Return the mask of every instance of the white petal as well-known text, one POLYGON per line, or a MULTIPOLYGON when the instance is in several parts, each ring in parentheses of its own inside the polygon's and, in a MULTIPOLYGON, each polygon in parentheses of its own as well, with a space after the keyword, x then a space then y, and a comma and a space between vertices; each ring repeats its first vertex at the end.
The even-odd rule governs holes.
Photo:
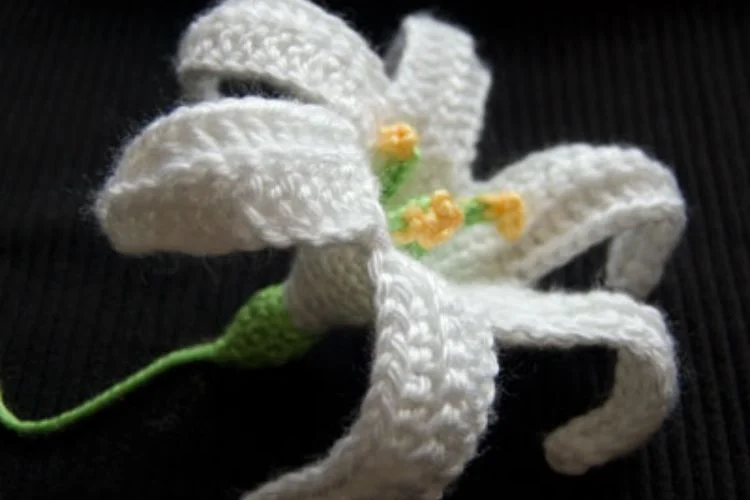
POLYGON ((328 105, 365 127, 370 134, 373 130, 372 108, 384 93, 387 83, 381 59, 370 49, 366 41, 339 19, 310 2, 302 0, 234 0, 224 2, 194 21, 187 30, 180 44, 177 62, 177 71, 185 91, 189 97, 200 99, 217 97, 219 81, 226 79, 253 81, 260 80, 280 87, 314 103, 328 105))
POLYGON ((473 184, 470 193, 510 190, 519 192, 529 205, 527 231, 520 241, 510 244, 497 234, 491 223, 466 229, 425 258, 425 263, 456 282, 492 282, 510 276, 533 282, 599 243, 611 238, 606 267, 608 285, 641 296, 646 296, 661 278, 664 265, 682 235, 686 220, 684 201, 671 171, 638 150, 577 144, 557 147, 533 154, 510 166, 488 182, 473 184))
POLYGON ((95 210, 103 229, 117 251, 128 253, 170 251, 194 254, 214 254, 254 250, 267 246, 285 247, 300 242, 319 244, 355 239, 355 235, 382 223, 383 215, 378 202, 378 186, 369 169, 369 160, 365 151, 355 146, 356 130, 349 122, 320 106, 247 98, 229 99, 181 108, 151 124, 127 146, 111 177, 98 195, 95 210))
POLYGON ((477 309, 476 314, 489 318, 499 347, 521 347, 533 349, 567 349, 584 346, 603 346, 617 351, 614 385, 609 397, 601 406, 571 420, 554 430, 545 440, 546 457, 552 468, 565 474, 578 474, 631 451, 645 442, 663 424, 677 400, 677 370, 673 342, 667 331, 664 318, 656 309, 636 302, 625 294, 600 291, 585 293, 539 292, 513 285, 466 285, 465 292, 477 309))
MULTIPOLYGON (((334 499, 361 500, 406 498, 439 499, 446 486, 456 478, 475 453, 479 438, 485 429, 495 392, 494 378, 498 371, 491 333, 464 310, 443 282, 421 265, 391 249, 368 251, 362 247, 357 255, 351 254, 355 277, 341 275, 341 285, 348 293, 362 288, 373 304, 376 334, 369 389, 363 400, 358 418, 347 434, 335 444, 325 458, 300 470, 286 474, 245 496, 243 500, 313 500, 334 499), (347 280, 364 280, 353 284, 347 280)), ((288 286, 295 286, 293 276, 288 286)))
POLYGON ((491 76, 476 55, 471 35, 451 25, 421 15, 408 17, 403 22, 400 35, 387 59, 389 64, 398 62, 393 82, 388 90, 389 104, 394 108, 390 120, 404 120, 415 126, 421 137, 422 162, 393 201, 402 201, 407 198, 444 188, 454 191, 463 191, 471 180, 471 165, 475 157, 477 144, 483 127, 485 102, 491 83, 491 76))
POLYGON ((296 325, 306 330, 321 331, 332 325, 364 326, 370 323, 374 317, 372 296, 373 292, 371 281, 368 276, 362 246, 356 243, 311 247, 304 245, 297 247, 285 290, 287 306, 296 325))

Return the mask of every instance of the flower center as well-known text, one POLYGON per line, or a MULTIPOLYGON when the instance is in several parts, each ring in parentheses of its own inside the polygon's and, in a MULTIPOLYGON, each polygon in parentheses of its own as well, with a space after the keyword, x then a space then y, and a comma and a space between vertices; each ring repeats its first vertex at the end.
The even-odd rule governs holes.
POLYGON ((395 243, 419 258, 449 240, 461 229, 480 223, 493 222, 498 232, 510 241, 516 241, 522 236, 526 223, 526 207, 521 194, 511 191, 488 193, 456 200, 448 190, 440 189, 431 194, 414 198, 399 206, 392 206, 392 198, 420 162, 419 135, 413 127, 403 121, 380 127, 377 143, 378 173, 381 184, 381 201, 388 214, 389 228, 395 243))

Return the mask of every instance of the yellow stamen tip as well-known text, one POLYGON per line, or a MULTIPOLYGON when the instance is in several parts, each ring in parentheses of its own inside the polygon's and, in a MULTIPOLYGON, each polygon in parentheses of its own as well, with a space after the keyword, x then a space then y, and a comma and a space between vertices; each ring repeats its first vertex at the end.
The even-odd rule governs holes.
POLYGON ((429 250, 449 240, 464 223, 464 215, 460 206, 447 191, 441 190, 434 193, 430 200, 430 204, 425 211, 417 205, 410 205, 401 216, 405 226, 404 229, 393 233, 393 237, 397 244, 402 245, 417 242, 424 250, 429 250))
POLYGON ((506 192, 479 196, 478 200, 486 205, 487 209, 484 215, 489 219, 495 221, 498 232, 511 241, 516 241, 522 236, 526 223, 526 208, 525 203, 521 195, 515 192, 506 192))
POLYGON ((418 143, 419 139, 417 132, 410 124, 399 122, 381 127, 379 132, 378 147, 381 153, 387 156, 393 157, 401 161, 407 160, 414 154, 414 150, 418 143))

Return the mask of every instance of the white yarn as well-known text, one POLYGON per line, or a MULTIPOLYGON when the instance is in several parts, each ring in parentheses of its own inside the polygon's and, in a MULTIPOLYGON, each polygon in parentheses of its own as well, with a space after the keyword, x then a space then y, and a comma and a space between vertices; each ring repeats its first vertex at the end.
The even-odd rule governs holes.
POLYGON ((522 239, 512 244, 496 236, 494 227, 480 224, 465 230, 424 258, 426 264, 455 282, 494 282, 509 275, 532 283, 600 242, 613 238, 608 254, 606 283, 613 288, 625 290, 638 297, 645 297, 661 279, 664 265, 681 237, 686 221, 683 197, 671 172, 639 150, 614 146, 596 147, 584 144, 562 145, 532 154, 508 167, 488 181, 471 185, 463 194, 472 194, 504 189, 516 191, 522 195, 527 206, 527 229, 522 239))
POLYGON ((461 297, 455 295, 448 284, 416 262, 393 249, 389 244, 372 247, 365 245, 358 256, 367 267, 370 283, 374 290, 375 329, 376 335, 370 387, 363 400, 358 419, 345 437, 335 444, 326 458, 301 470, 287 474, 245 496, 243 500, 280 499, 437 499, 473 456, 479 439, 486 427, 495 392, 494 378, 498 371, 491 331, 481 320, 470 314, 461 297))
POLYGON ((664 421, 676 400, 677 378, 673 341, 667 332, 660 312, 623 294, 601 291, 582 293, 553 292, 542 294, 527 288, 507 285, 468 285, 463 289, 477 315, 486 318, 500 346, 511 347, 552 348, 570 349, 574 347, 597 345, 617 350, 617 363, 611 396, 601 406, 558 427, 545 440, 546 459, 555 470, 568 474, 579 474, 630 451, 648 438, 664 421))
POLYGON ((179 46, 176 69, 187 98, 210 99, 219 98, 219 80, 234 79, 249 81, 258 80, 277 85, 315 103, 325 104, 350 119, 360 127, 364 138, 372 139, 376 119, 373 115, 388 83, 381 60, 357 33, 347 28, 343 21, 305 0, 233 0, 224 3, 195 20, 188 28, 179 46))
POLYGON ((425 15, 407 17, 402 23, 401 30, 387 57, 388 65, 397 64, 393 80, 386 92, 389 106, 389 121, 405 121, 415 127, 420 133, 421 166, 401 188, 394 198, 394 202, 402 202, 412 197, 439 189, 446 189, 457 193, 466 191, 471 183, 471 167, 476 155, 476 148, 484 123, 484 108, 491 82, 491 75, 476 56, 473 39, 466 33, 450 25, 438 22, 425 15))
POLYGON ((361 260, 362 250, 359 244, 343 244, 315 248, 308 245, 298 246, 285 289, 287 306, 293 313, 296 323, 306 330, 321 331, 331 325, 341 325, 364 326, 373 320, 372 286, 368 278, 365 263, 361 260))
POLYGON ((357 131, 345 119, 319 106, 253 98, 207 102, 181 108, 149 125, 127 148, 96 202, 95 209, 116 250, 127 253, 144 253, 156 251, 176 251, 194 254, 216 254, 260 249, 268 243, 281 247, 302 242, 317 244, 352 240, 357 233, 382 222, 383 214, 377 202, 378 185, 369 172, 367 152, 356 145, 357 131))
POLYGON ((576 475, 642 445, 663 422, 676 400, 677 374, 673 345, 660 312, 619 292, 566 293, 533 291, 529 284, 598 242, 612 237, 606 277, 611 287, 644 297, 659 280, 665 262, 685 227, 684 205, 674 178, 664 167, 635 149, 566 145, 531 154, 486 182, 474 182, 469 171, 481 129, 489 78, 467 33, 424 16, 407 17, 390 62, 398 61, 392 80, 364 41, 339 20, 303 0, 228 0, 191 24, 180 46, 176 69, 189 97, 205 101, 182 107, 152 124, 128 145, 96 202, 96 212, 114 248, 125 253, 171 251, 207 255, 294 245, 298 251, 284 290, 287 309, 298 327, 319 331, 336 324, 375 324, 375 346, 368 390, 355 423, 321 460, 277 478, 246 495, 245 500, 344 499, 437 499, 466 466, 487 426, 499 368, 493 347, 510 346, 568 348, 579 345, 602 345, 618 351, 613 392, 601 406, 560 426, 545 439, 546 460, 559 472, 576 475), (402 197, 446 186, 460 196, 501 188, 520 192, 528 206, 528 231, 512 247, 485 225, 467 228, 419 263, 392 247, 370 158, 376 124, 404 118, 419 129, 423 159, 417 174, 403 188, 402 197), (217 83, 227 77, 270 82, 290 90, 310 104, 256 98, 230 99, 219 96, 217 83))

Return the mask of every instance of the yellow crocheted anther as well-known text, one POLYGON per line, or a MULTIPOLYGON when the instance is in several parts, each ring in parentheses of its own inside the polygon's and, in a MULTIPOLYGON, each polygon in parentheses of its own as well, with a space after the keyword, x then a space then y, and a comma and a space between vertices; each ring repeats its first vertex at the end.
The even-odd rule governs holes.
POLYGON ((381 127, 379 132, 378 149, 385 155, 401 161, 405 161, 413 156, 415 148, 419 142, 419 138, 415 129, 407 123, 400 122, 381 127))
POLYGON ((498 232, 511 241, 516 241, 521 237, 526 224, 526 209, 524 201, 520 194, 513 192, 501 193, 482 195, 476 198, 487 206, 484 216, 488 219, 494 221, 498 232))
POLYGON ((464 215, 460 206, 447 191, 441 190, 435 192, 431 197, 429 205, 425 211, 417 205, 411 205, 403 212, 402 219, 405 225, 404 229, 393 233, 394 241, 401 246, 415 242, 425 250, 429 250, 449 240, 462 225, 464 221, 464 215))
POLYGON ((417 241, 422 247, 426 236, 431 233, 436 221, 428 216, 418 205, 411 205, 405 209, 401 217, 405 226, 402 230, 393 232, 392 236, 395 242, 399 245, 406 245, 417 241))
POLYGON ((451 231, 451 235, 464 223, 464 214, 461 206, 457 203, 449 192, 445 190, 438 190, 433 193, 430 202, 430 208, 437 218, 441 227, 441 231, 451 231))

